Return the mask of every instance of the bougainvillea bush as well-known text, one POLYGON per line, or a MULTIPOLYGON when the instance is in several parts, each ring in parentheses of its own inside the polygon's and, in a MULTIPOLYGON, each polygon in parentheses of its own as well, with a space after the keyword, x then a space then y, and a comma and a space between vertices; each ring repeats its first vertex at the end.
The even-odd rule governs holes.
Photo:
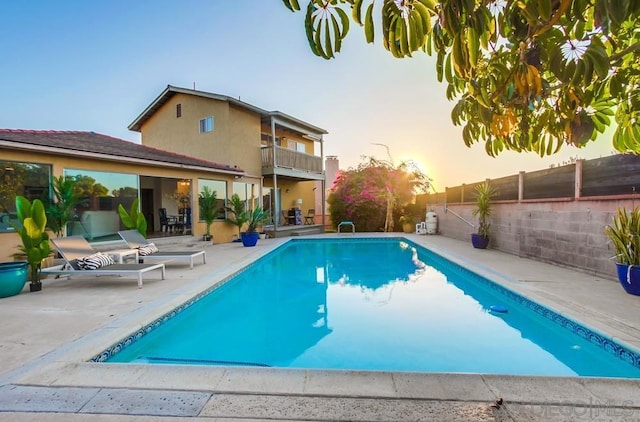
POLYGON ((415 191, 424 189, 428 184, 428 178, 409 163, 404 162, 396 167, 388 162, 369 158, 366 162, 361 164, 355 169, 351 169, 339 172, 328 197, 329 210, 331 217, 331 223, 336 228, 341 221, 352 221, 359 232, 383 231, 393 231, 394 223, 397 223, 402 209, 413 200, 415 191))

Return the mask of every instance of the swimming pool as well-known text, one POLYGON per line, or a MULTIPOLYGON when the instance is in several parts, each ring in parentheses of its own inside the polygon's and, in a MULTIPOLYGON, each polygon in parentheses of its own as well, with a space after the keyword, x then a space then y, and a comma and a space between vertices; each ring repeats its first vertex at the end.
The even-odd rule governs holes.
POLYGON ((341 239, 293 240, 243 270, 220 287, 153 323, 95 357, 95 361, 117 362, 268 366, 308 368, 544 375, 640 377, 637 354, 599 334, 403 239, 341 239), (491 312, 491 306, 506 307, 507 313, 491 312))

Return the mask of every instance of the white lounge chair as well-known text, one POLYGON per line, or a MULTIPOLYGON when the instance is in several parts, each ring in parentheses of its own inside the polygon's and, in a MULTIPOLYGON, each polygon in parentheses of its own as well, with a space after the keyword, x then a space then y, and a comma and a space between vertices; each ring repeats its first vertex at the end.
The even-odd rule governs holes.
MULTIPOLYGON (((193 269, 195 257, 201 256, 204 265, 206 262, 206 253, 202 250, 197 250, 193 251, 158 251, 147 255, 139 254, 139 259, 144 261, 148 259, 175 260, 188 260, 190 264, 190 268, 193 269)), ((137 230, 118 231, 118 233, 127 244, 129 248, 135 249, 139 249, 151 243, 137 230)))
MULTIPOLYGON (((95 269, 83 269, 80 263, 88 256, 95 255, 98 251, 92 248, 85 238, 81 236, 69 236, 67 237, 50 239, 56 249, 65 260, 65 264, 60 266, 44 268, 40 271, 43 275, 88 276, 113 275, 123 276, 132 275, 137 277, 138 283, 138 287, 142 289, 143 281, 143 274, 150 271, 157 270, 161 270, 163 281, 165 278, 165 267, 163 263, 149 264, 136 264, 116 263, 95 269)), ((109 256, 109 251, 106 251, 102 253, 109 256)), ((116 255, 121 258, 120 251, 116 255)))

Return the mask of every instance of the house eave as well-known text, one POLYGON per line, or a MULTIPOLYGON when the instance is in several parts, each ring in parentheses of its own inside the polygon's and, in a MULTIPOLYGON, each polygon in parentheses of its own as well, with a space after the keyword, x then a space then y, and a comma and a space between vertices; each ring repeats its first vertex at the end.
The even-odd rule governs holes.
POLYGON ((176 169, 186 169, 210 173, 225 174, 240 176, 245 176, 245 172, 231 169, 224 169, 163 161, 122 156, 101 153, 81 151, 62 148, 13 142, 12 141, 0 140, 0 148, 5 148, 17 151, 31 151, 41 153, 48 153, 58 155, 99 160, 122 163, 135 164, 176 169))

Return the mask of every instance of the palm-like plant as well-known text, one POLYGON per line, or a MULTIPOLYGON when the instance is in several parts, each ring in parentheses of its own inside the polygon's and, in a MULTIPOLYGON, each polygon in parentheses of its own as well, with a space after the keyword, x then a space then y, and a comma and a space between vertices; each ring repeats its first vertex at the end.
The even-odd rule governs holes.
POLYGON ((608 236, 615 250, 615 257, 617 262, 621 264, 640 266, 640 208, 636 207, 633 211, 629 212, 623 208, 617 209, 617 214, 613 217, 613 221, 612 225, 606 226, 604 230, 606 235, 608 236))
POLYGON ((238 227, 238 238, 240 238, 240 234, 243 226, 248 222, 249 216, 245 210, 245 202, 237 194, 233 194, 229 201, 229 205, 224 207, 228 214, 227 221, 232 224, 238 227))
POLYGON ((52 188, 55 200, 48 205, 46 212, 48 225, 58 238, 59 237, 66 235, 66 230, 69 223, 74 219, 77 206, 87 202, 87 199, 83 199, 81 191, 76 187, 77 183, 75 178, 61 176, 52 178, 52 188))
POLYGON ((204 186, 202 191, 199 196, 200 217, 205 221, 206 225, 206 237, 211 237, 211 226, 216 217, 218 210, 216 205, 217 201, 217 192, 212 190, 208 186, 204 186))

